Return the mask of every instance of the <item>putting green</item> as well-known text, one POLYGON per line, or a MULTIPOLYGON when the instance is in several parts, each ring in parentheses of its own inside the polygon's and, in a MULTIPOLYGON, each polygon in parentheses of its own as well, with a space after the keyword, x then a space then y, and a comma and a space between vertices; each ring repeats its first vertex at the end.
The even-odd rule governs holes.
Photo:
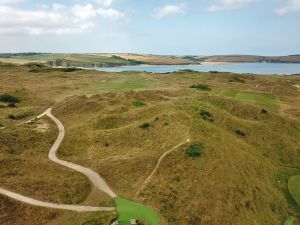
POLYGON ((126 199, 121 197, 117 197, 113 200, 115 200, 118 216, 118 221, 130 221, 130 219, 135 219, 143 221, 148 223, 151 225, 160 225, 159 218, 156 212, 151 208, 135 202, 126 199))

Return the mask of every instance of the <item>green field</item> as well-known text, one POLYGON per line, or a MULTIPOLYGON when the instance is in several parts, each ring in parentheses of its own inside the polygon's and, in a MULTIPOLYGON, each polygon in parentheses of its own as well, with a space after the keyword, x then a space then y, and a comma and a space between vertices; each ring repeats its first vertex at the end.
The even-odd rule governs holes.
POLYGON ((156 212, 151 208, 135 202, 126 199, 121 197, 118 197, 114 199, 116 204, 118 215, 118 221, 130 221, 131 219, 135 219, 143 221, 149 223, 149 225, 160 225, 159 218, 156 212))
POLYGON ((127 90, 146 89, 150 89, 148 88, 156 87, 155 86, 157 82, 156 81, 141 77, 140 75, 134 74, 127 75, 124 73, 125 74, 121 77, 117 78, 118 77, 107 79, 105 82, 97 84, 98 88, 102 90, 114 92, 118 91, 127 90))
POLYGON ((274 112, 278 111, 278 108, 277 99, 275 95, 268 93, 259 92, 245 91, 241 91, 234 89, 227 89, 222 91, 222 93, 226 96, 231 97, 239 101, 241 101, 254 105, 259 106, 267 110, 274 112))

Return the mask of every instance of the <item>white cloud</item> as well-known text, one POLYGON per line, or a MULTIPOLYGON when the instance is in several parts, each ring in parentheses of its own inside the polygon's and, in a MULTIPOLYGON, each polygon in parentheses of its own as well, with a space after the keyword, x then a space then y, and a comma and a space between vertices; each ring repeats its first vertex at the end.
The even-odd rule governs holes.
POLYGON ((177 14, 185 14, 185 10, 186 6, 185 4, 174 4, 172 5, 167 5, 163 7, 157 9, 152 13, 152 17, 156 18, 157 19, 162 19, 169 16, 177 14))
POLYGON ((102 5, 108 7, 113 3, 113 0, 96 0, 97 3, 102 5))
POLYGON ((72 12, 74 15, 74 16, 82 19, 86 19, 94 17, 97 15, 97 12, 92 4, 89 4, 85 5, 76 5, 72 7, 72 12))
MULTIPOLYGON (((67 7, 65 5, 57 3, 54 3, 52 6, 53 10, 56 11, 65 10, 67 7)), ((47 5, 44 5, 44 8, 48 8, 47 5)), ((41 7, 43 7, 42 4, 41 7)))
POLYGON ((104 18, 114 20, 118 20, 126 18, 125 14, 117 10, 111 8, 107 9, 99 8, 97 11, 98 15, 104 18))
POLYGON ((56 34, 60 35, 62 34, 79 33, 97 26, 101 20, 109 19, 112 20, 117 20, 125 18, 125 14, 114 9, 110 8, 109 9, 97 8, 91 4, 79 5, 80 4, 68 7, 65 5, 57 3, 43 7, 39 7, 35 9, 29 10, 22 9, 6 5, 0 5, 0 34, 13 35, 41 35, 56 34))
POLYGON ((278 15, 283 15, 289 13, 291 13, 300 12, 300 0, 289 0, 288 4, 287 5, 287 6, 280 8, 276 9, 275 12, 278 15))
POLYGON ((0 0, 0 4, 7 4, 20 3, 25 1, 23 0, 0 0))
POLYGON ((237 9, 245 6, 251 3, 257 1, 255 0, 218 0, 220 1, 216 3, 211 5, 208 7, 208 11, 214 12, 217 11, 224 10, 228 10, 237 9))

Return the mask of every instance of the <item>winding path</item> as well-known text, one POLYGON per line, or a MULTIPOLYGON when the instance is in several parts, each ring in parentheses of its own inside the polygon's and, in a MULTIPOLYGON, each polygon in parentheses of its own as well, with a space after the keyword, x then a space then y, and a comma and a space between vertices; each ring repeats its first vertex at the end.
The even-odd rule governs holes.
POLYGON ((82 206, 72 205, 58 204, 50 203, 37 200, 18 194, 12 192, 4 189, 0 188, 0 194, 7 196, 14 199, 31 205, 56 209, 60 209, 73 211, 82 212, 87 212, 106 211, 113 211, 116 209, 113 207, 100 207, 82 206))
POLYGON ((97 173, 87 168, 73 163, 58 159, 56 155, 56 153, 58 149, 64 138, 65 132, 65 130, 63 124, 54 116, 53 116, 51 112, 52 108, 48 108, 44 113, 36 118, 40 118, 46 115, 47 116, 56 124, 59 130, 59 134, 55 142, 51 148, 48 156, 50 160, 56 163, 74 170, 83 174, 90 180, 93 185, 101 191, 108 194, 109 196, 113 198, 117 197, 117 196, 112 190, 101 176, 97 173))
POLYGON ((137 191, 135 195, 135 198, 137 198, 137 197, 140 193, 150 181, 151 179, 154 175, 160 166, 160 165, 166 156, 168 156, 168 155, 179 147, 190 142, 190 139, 186 139, 186 141, 184 141, 177 145, 171 149, 167 151, 162 155, 160 157, 157 162, 155 167, 149 176, 145 179, 143 183, 137 191))
MULTIPOLYGON (((63 125, 57 118, 53 116, 51 112, 53 108, 50 108, 36 118, 40 118, 44 116, 48 116, 57 126, 59 130, 59 134, 55 142, 51 148, 48 156, 50 160, 56 163, 69 168, 86 175, 96 188, 106 193, 113 198, 117 197, 117 196, 106 183, 100 175, 93 171, 89 169, 79 165, 73 163, 58 159, 56 153, 64 138, 65 134, 65 129, 63 125)), ((73 205, 57 204, 39 201, 4 189, 0 188, 0 194, 7 196, 14 199, 31 205, 51 208, 68 210, 81 212, 102 211, 113 211, 116 209, 113 207, 101 207, 81 206, 73 205)))
MULTIPOLYGON (((40 115, 36 117, 38 119, 47 116, 57 125, 59 132, 58 136, 55 142, 52 146, 49 152, 48 157, 51 161, 81 173, 85 175, 96 188, 112 197, 112 198, 116 198, 117 196, 101 176, 97 173, 87 168, 68 161, 61 160, 57 158, 56 153, 60 146, 64 138, 65 134, 65 129, 63 125, 52 113, 52 108, 48 108, 45 112, 40 115)), ((0 187, 0 194, 7 196, 14 199, 31 205, 50 208, 67 210, 81 212, 106 211, 115 211, 115 207, 97 207, 85 206, 73 205, 57 204, 45 202, 30 198, 7 190, 0 187)), ((176 149, 181 146, 185 144, 190 142, 190 138, 185 140, 171 149, 162 154, 158 160, 154 169, 149 176, 145 179, 143 183, 134 196, 137 197, 142 189, 149 183, 151 179, 157 171, 163 159, 176 149)), ((31 120, 24 123, 32 122, 35 118, 31 120)))

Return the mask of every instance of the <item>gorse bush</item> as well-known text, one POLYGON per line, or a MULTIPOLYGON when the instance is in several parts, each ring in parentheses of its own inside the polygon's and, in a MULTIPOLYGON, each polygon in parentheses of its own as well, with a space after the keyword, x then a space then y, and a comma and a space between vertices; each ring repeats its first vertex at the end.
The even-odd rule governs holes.
POLYGON ((186 150, 186 155, 193 158, 201 157, 203 150, 204 146, 201 144, 193 144, 189 146, 186 150))
POLYGON ((209 121, 209 122, 213 122, 214 120, 213 116, 210 112, 203 110, 201 110, 200 115, 203 119, 209 121))
POLYGON ((4 95, 0 95, 0 101, 10 103, 19 103, 20 101, 18 98, 8 94, 2 94, 4 95))
POLYGON ((238 135, 244 137, 246 136, 246 133, 243 131, 239 129, 238 129, 234 132, 238 135))
POLYGON ((146 129, 150 127, 150 124, 148 123, 144 123, 138 127, 141 127, 139 128, 146 129))
POLYGON ((9 103, 7 106, 11 108, 15 108, 16 106, 16 104, 14 103, 9 103))
POLYGON ((29 116, 30 115, 32 114, 28 113, 24 112, 26 113, 22 113, 18 115, 10 114, 9 114, 8 118, 14 120, 20 120, 25 118, 29 116))
POLYGON ((245 83, 245 80, 242 79, 238 77, 233 77, 233 78, 228 81, 231 82, 236 82, 241 83, 245 83))
POLYGON ((8 118, 14 120, 16 119, 15 115, 11 114, 10 115, 9 113, 8 118))
POLYGON ((263 114, 267 114, 269 112, 267 110, 263 109, 262 109, 260 113, 263 114))
POLYGON ((136 100, 138 101, 133 101, 132 104, 133 106, 138 108, 141 107, 145 106, 145 103, 141 101, 140 101, 136 100))
POLYGON ((191 88, 204 91, 210 91, 211 89, 208 85, 204 84, 194 84, 196 85, 191 85, 190 88, 191 88))

